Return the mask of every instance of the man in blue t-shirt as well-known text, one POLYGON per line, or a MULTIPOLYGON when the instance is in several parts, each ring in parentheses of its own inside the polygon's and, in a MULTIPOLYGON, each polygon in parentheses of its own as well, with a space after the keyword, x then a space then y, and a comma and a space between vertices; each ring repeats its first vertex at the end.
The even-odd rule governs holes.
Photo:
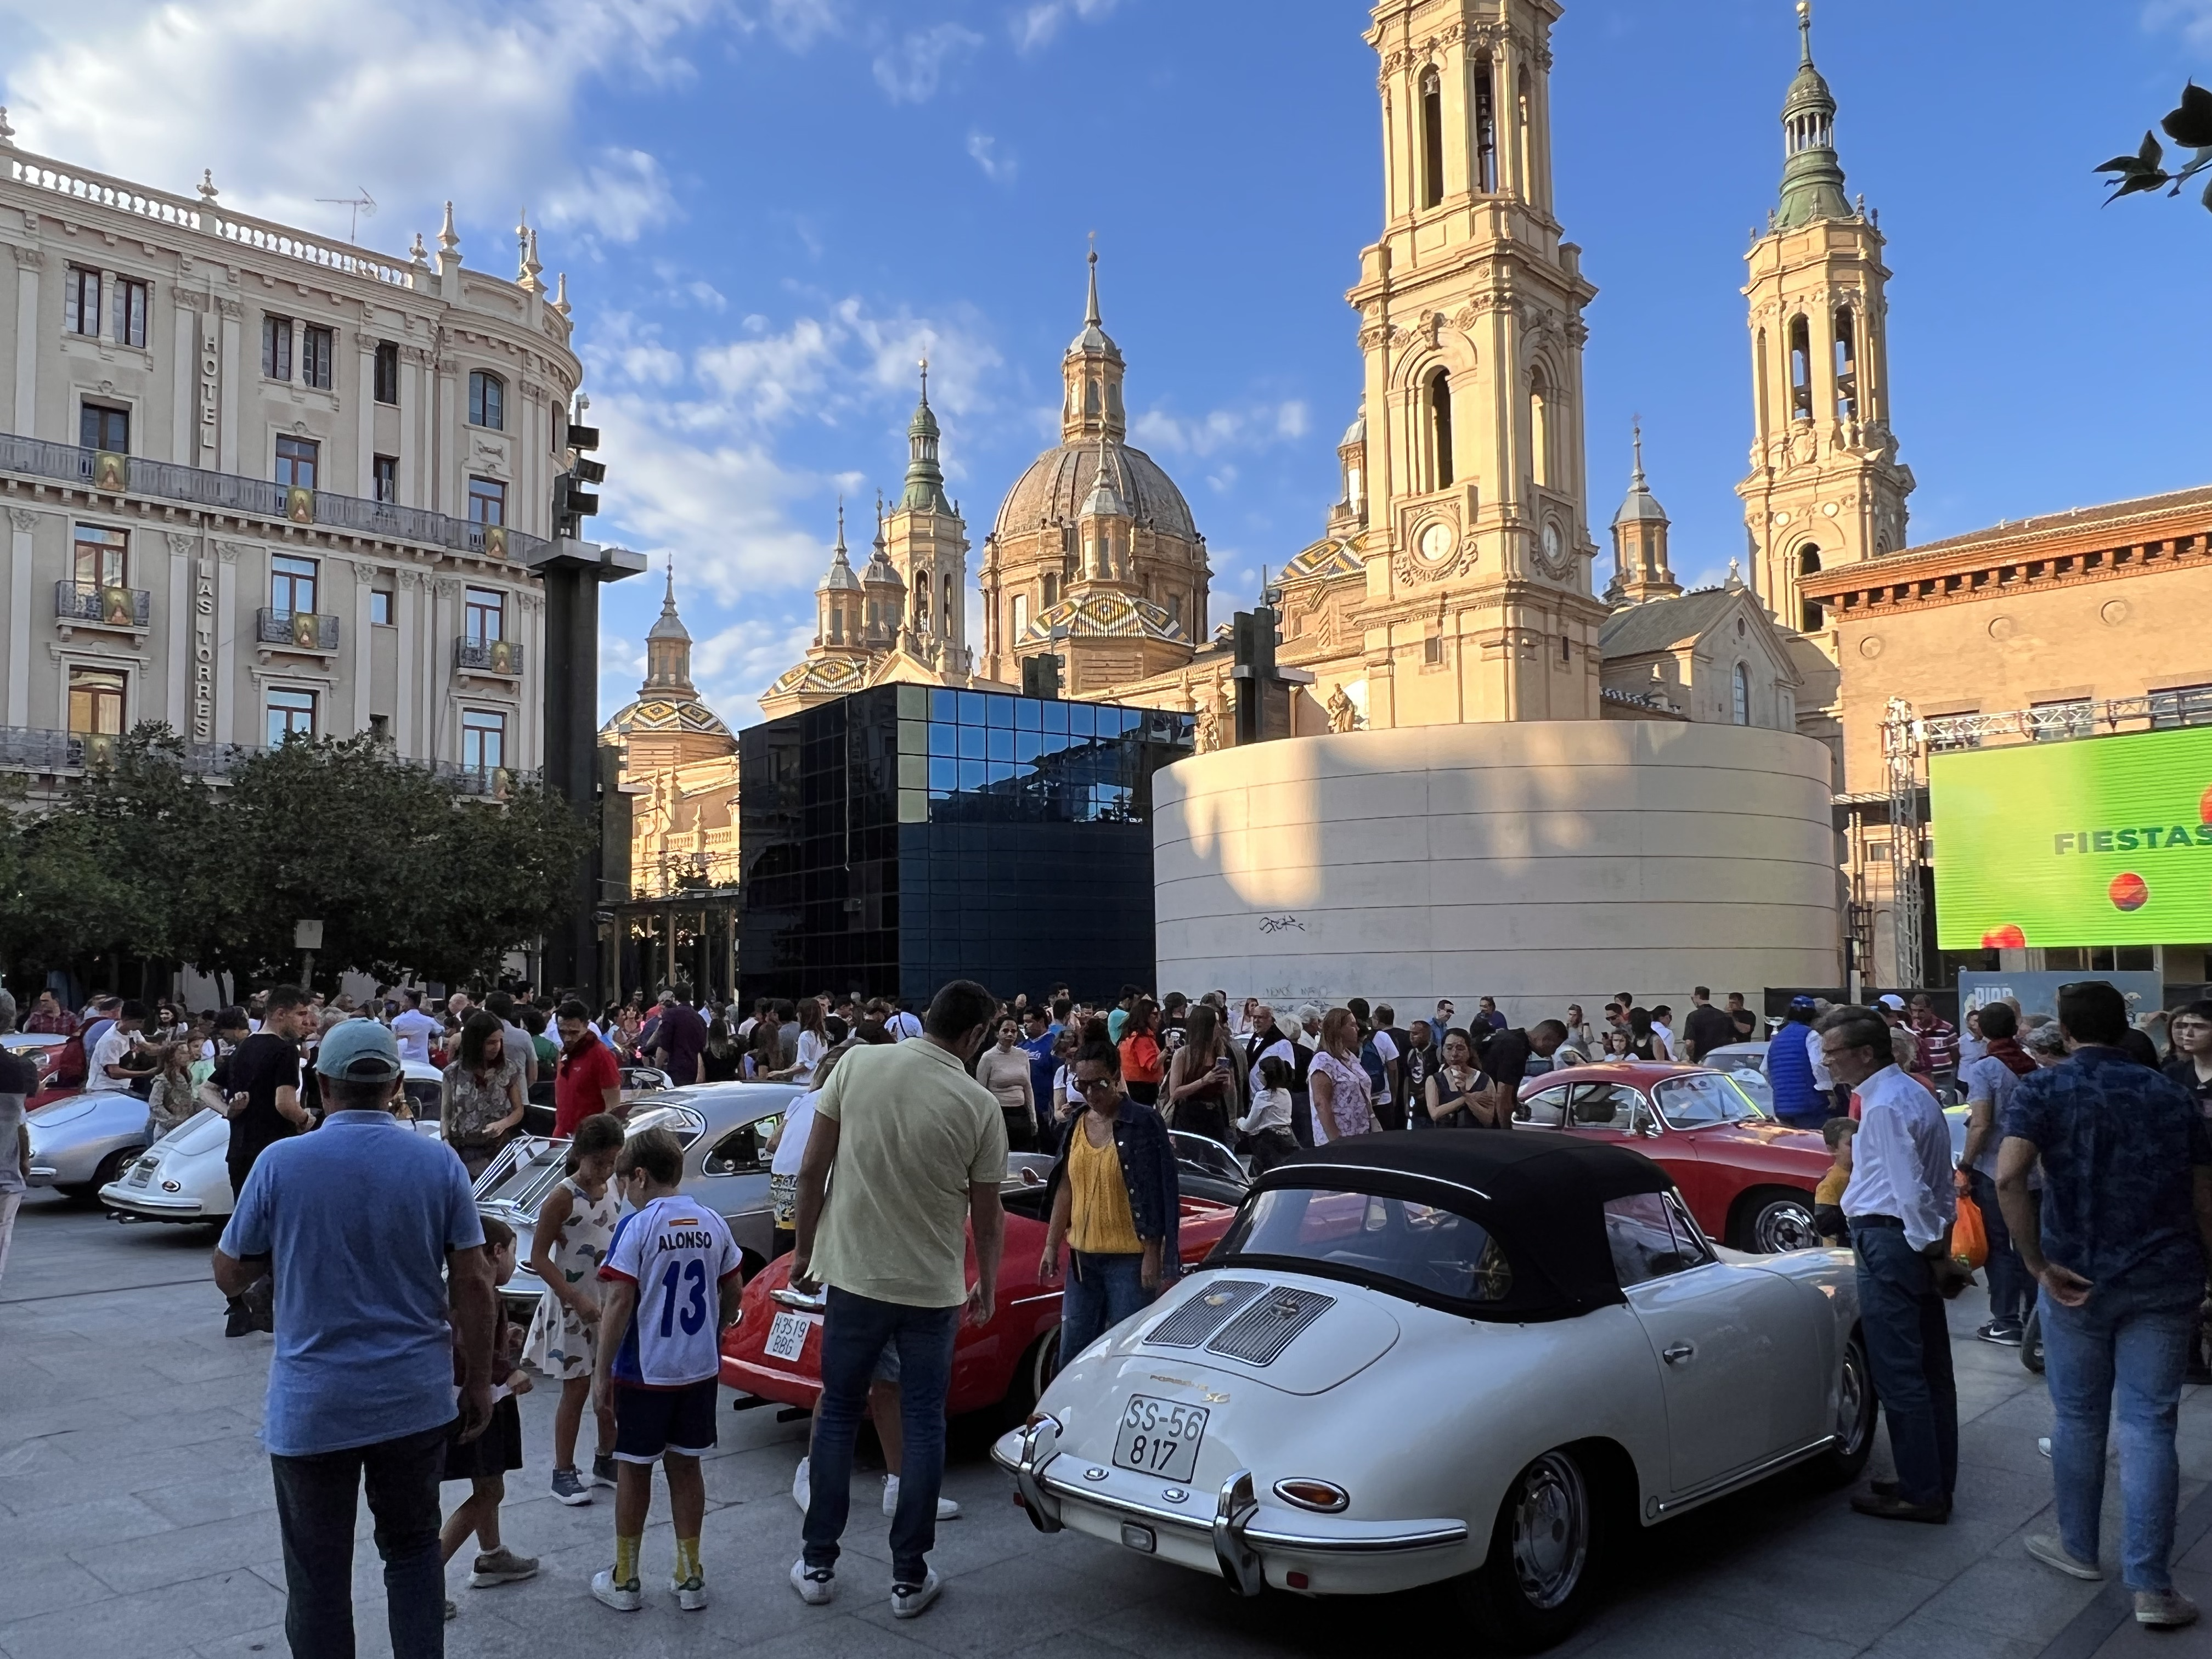
POLYGON ((449 1438, 471 1439, 490 1420, 494 1279, 465 1169, 452 1150, 394 1120, 404 1070, 392 1033, 374 1020, 349 1020, 324 1036, 316 1059, 326 1115, 319 1130, 271 1145, 256 1158, 214 1257, 215 1282, 226 1295, 237 1295, 264 1272, 274 1272, 274 1346, 262 1438, 270 1457, 288 1583, 287 1637, 295 1654, 353 1652, 352 1559, 359 1492, 365 1478, 385 1572, 392 1650, 402 1659, 442 1651, 444 1600, 437 1490, 449 1438), (456 1327, 461 1381, 456 1403, 456 1327))
POLYGON ((2118 1046, 2130 1030, 2124 998, 2110 982, 2089 980, 2060 988, 2057 1016, 2070 1056, 2058 1065, 2023 1076, 2003 1111, 1996 1184, 2004 1218, 2022 1262, 2042 1288, 2040 1319, 2055 1424, 2051 1444, 2057 1532, 2026 1538, 2027 1553, 2066 1574, 2096 1581, 2109 1418, 2118 1397, 2124 1524, 2120 1568, 2142 1626, 2184 1626, 2198 1618, 2197 1605, 2174 1588, 2171 1571, 2177 1502, 2176 1407, 2212 1257, 2212 1136, 2189 1090, 2130 1059, 2118 1046), (2039 1206, 2027 1180, 2039 1160, 2043 1182, 2039 1206))
MULTIPOLYGON (((1052 1121, 1052 1085, 1060 1064, 1054 1048, 1061 1028, 1048 1020, 1046 1009, 1032 1004, 1024 1015, 1024 1034, 1018 1045, 1030 1057, 1032 1086, 1032 1097, 1042 1134, 1057 1135, 1057 1126, 1052 1121)), ((1052 1142, 1041 1140, 1040 1146, 1048 1146, 1052 1142)))

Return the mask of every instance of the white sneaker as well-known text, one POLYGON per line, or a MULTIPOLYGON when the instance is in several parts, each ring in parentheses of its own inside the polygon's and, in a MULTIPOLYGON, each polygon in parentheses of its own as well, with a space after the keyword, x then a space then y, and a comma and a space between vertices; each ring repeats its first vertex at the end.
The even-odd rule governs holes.
MULTIPOLYGON (((885 1516, 895 1516, 900 1489, 901 1476, 887 1474, 884 1481, 882 1508, 885 1516)), ((943 1521, 958 1518, 962 1513, 961 1507, 957 1501, 940 1496, 937 1501, 937 1520, 943 1521)))
POLYGON ((2052 1455, 2051 1437, 2041 1437, 2037 1439, 2037 1445, 2039 1454, 2049 1459, 2052 1455))
POLYGON ((936 1599, 941 1589, 941 1582, 933 1569, 927 1569, 925 1580, 919 1583, 894 1583, 892 1595, 892 1611, 895 1617, 907 1619, 917 1616, 936 1599))
POLYGON ((620 1611, 635 1611, 642 1607, 643 1598, 639 1581, 634 1577, 625 1584, 617 1584, 611 1569, 599 1571, 593 1577, 591 1586, 592 1595, 603 1604, 620 1611))
POLYGON ((2166 1591, 2136 1591, 2134 1598, 2134 1615, 2137 1624, 2152 1628, 2179 1628, 2195 1622, 2199 1616, 2199 1609, 2189 1597, 2178 1591, 2170 1589, 2166 1591))
POLYGON ((804 1514, 811 1509, 810 1457, 803 1456, 797 1467, 791 1488, 792 1499, 804 1514))
POLYGON ((2056 1534, 2029 1534, 2024 1540, 2024 1547, 2032 1557, 2076 1578, 2090 1582, 2101 1582, 2105 1576, 2099 1564, 2073 1557, 2056 1534))
POLYGON ((793 1563, 789 1577, 791 1583, 804 1601, 810 1605, 823 1605, 831 1601, 834 1593, 834 1570, 828 1568, 809 1568, 802 1557, 793 1563))
POLYGON ((687 1579, 678 1580, 672 1576, 671 1587, 677 1597, 680 1609, 686 1611, 702 1610, 708 1605, 708 1597, 702 1577, 696 1575, 687 1579))

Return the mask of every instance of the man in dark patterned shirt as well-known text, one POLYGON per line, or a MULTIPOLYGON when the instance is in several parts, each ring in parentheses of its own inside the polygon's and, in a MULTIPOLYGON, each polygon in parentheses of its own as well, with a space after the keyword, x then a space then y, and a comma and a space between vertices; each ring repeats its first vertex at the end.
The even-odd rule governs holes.
POLYGON ((2125 1000, 2109 982, 2082 981, 2060 988, 2057 1020, 2071 1054, 2064 1062, 2023 1078, 2004 1113, 1997 1178, 2000 1203, 2021 1258, 2043 1289, 2041 1321, 2055 1423, 2051 1449, 2058 1533, 2027 1538, 2029 1553, 2069 1575, 2095 1581, 2108 1421, 2117 1393, 2124 1529, 2120 1563, 2139 1624, 2166 1628, 2193 1623, 2198 1608, 2172 1587, 2170 1564, 2177 1507, 2176 1409, 2212 1254, 2212 1135, 2188 1090, 2125 1057, 2118 1046, 2128 1028, 2125 1000), (2027 1181, 2039 1158, 2044 1181, 2039 1212, 2027 1181))

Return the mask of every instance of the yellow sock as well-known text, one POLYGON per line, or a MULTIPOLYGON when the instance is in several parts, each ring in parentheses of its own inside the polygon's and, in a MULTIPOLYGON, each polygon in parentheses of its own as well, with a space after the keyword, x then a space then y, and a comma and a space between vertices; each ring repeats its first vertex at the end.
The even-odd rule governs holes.
POLYGON ((676 1540, 674 1577, 679 1583, 702 1577, 700 1561, 700 1540, 696 1537, 687 1539, 679 1537, 676 1540))
POLYGON ((638 1563, 641 1542, 641 1534, 626 1535, 617 1534, 616 1540, 616 1556, 613 1576, 618 1586, 634 1583, 638 1578, 638 1563))

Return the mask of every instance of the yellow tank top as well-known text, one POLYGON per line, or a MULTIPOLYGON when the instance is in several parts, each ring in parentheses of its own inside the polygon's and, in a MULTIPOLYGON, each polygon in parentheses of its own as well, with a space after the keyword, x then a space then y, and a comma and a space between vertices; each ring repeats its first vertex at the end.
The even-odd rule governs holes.
POLYGON ((1083 1123, 1079 1120, 1073 1133, 1067 1176, 1071 1196, 1071 1220, 1068 1240, 1071 1249, 1088 1254, 1139 1254, 1144 1249, 1134 1228, 1118 1150, 1110 1138, 1103 1147, 1093 1147, 1083 1123))

